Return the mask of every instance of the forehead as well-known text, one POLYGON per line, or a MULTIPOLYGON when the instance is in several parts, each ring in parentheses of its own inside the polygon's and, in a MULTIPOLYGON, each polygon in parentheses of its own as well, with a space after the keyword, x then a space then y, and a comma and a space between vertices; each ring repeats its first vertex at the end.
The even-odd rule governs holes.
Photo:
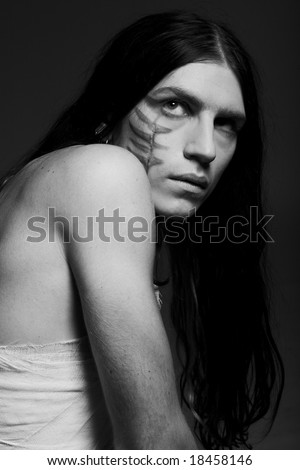
POLYGON ((208 108, 216 111, 221 108, 228 109, 241 113, 245 113, 241 88, 237 79, 232 70, 225 65, 214 63, 206 63, 199 62, 188 64, 177 69, 168 75, 155 86, 152 92, 168 92, 168 88, 180 90, 191 96, 196 98, 208 108))

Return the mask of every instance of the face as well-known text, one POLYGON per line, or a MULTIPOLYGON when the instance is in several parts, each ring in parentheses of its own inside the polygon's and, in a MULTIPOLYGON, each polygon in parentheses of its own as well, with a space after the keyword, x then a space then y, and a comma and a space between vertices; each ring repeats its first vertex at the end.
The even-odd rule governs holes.
POLYGON ((123 120, 113 141, 133 153, 144 165, 147 171, 152 190, 152 196, 157 214, 168 216, 188 216, 200 207, 215 188, 222 174, 232 158, 236 147, 238 133, 245 122, 245 110, 240 86, 233 72, 225 65, 213 63, 191 63, 172 72, 156 85, 142 101, 123 120))

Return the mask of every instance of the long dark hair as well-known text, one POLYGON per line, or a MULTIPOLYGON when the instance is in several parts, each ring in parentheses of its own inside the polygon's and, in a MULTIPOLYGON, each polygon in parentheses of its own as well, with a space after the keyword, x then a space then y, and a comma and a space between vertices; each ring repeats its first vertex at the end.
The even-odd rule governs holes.
MULTIPOLYGON (((268 307, 261 262, 265 242, 262 237, 234 244, 227 238, 216 244, 203 230, 201 243, 193 242, 187 237, 178 244, 170 244, 173 290, 172 318, 178 337, 178 352, 183 364, 181 380, 181 398, 193 412, 196 432, 205 448, 230 448, 248 446, 248 431, 251 424, 272 411, 271 422, 275 419, 283 386, 283 365, 271 333, 268 307)), ((200 18, 193 13, 175 11, 145 17, 123 30, 102 50, 92 75, 79 99, 62 114, 44 140, 5 177, 13 175, 29 161, 57 149, 77 144, 90 144, 98 141, 94 131, 101 122, 108 124, 101 137, 111 133, 116 126, 159 81, 172 71, 189 63, 199 61, 226 64, 237 77, 242 91, 247 121, 239 136, 235 154, 213 193, 199 210, 197 215, 217 217, 223 227, 232 216, 239 215, 249 219, 250 207, 257 208, 257 217, 262 217, 260 180, 263 154, 262 119, 260 114, 254 68, 251 60, 238 40, 225 26, 200 18)), ((193 217, 187 222, 193 226, 193 217)))

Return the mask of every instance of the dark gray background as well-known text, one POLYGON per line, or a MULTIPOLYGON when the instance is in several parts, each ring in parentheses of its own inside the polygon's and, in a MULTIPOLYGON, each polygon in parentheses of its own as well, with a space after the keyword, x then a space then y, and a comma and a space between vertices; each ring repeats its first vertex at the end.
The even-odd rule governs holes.
POLYGON ((300 173, 300 157, 297 145, 300 133, 298 118, 299 94, 299 51, 297 46, 299 25, 295 0, 280 2, 257 0, 212 0, 208 1, 178 0, 154 0, 146 2, 137 2, 129 0, 41 1, 24 2, 20 0, 3 3, 1 15, 1 74, 3 79, 1 105, 1 153, 0 176, 45 133, 56 116, 77 94, 87 77, 91 60, 104 42, 122 27, 145 14, 176 8, 185 8, 228 23, 241 39, 256 61, 264 84, 263 100, 266 112, 268 133, 268 152, 265 167, 265 184, 267 191, 267 212, 275 215, 272 224, 272 233, 275 243, 269 246, 269 258, 273 275, 273 310, 277 338, 286 367, 286 387, 277 420, 270 434, 258 447, 265 449, 300 449, 300 295, 299 291, 300 269, 300 256, 298 244, 300 230, 298 181, 300 173))

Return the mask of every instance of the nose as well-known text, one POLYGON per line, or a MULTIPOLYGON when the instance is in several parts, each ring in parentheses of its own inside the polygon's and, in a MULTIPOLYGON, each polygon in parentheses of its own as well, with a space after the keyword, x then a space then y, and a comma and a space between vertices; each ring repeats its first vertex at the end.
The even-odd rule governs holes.
POLYGON ((184 154, 185 158, 190 159, 196 159, 202 163, 203 165, 207 165, 213 161, 216 157, 216 148, 214 138, 214 125, 212 120, 208 118, 209 119, 203 119, 195 125, 189 134, 187 138, 186 143, 184 149, 184 154))

